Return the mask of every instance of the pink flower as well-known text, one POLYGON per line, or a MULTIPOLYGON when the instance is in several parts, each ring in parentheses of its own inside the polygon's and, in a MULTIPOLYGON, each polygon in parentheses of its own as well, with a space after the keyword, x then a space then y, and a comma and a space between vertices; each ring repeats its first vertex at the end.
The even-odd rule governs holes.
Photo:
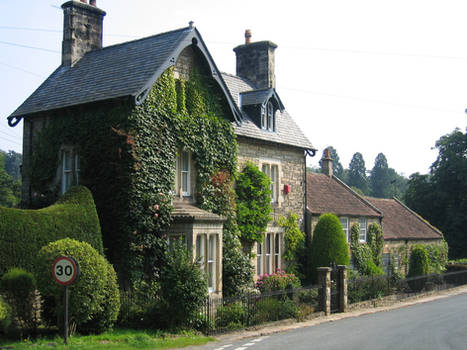
POLYGON ((154 205, 154 210, 159 210, 159 205, 157 204, 154 205))
POLYGON ((133 232, 133 235, 137 235, 137 231, 135 229, 133 232))
POLYGON ((158 218, 158 213, 155 213, 154 216, 154 218, 158 218))

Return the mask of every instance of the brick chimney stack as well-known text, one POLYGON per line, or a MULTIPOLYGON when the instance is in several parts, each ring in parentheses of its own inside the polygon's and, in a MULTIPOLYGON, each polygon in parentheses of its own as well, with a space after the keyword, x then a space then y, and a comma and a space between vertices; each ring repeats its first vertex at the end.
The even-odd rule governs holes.
POLYGON ((251 42, 251 30, 245 30, 245 44, 237 46, 233 49, 236 54, 236 74, 241 77, 255 84, 257 88, 275 88, 275 59, 274 52, 277 47, 277 45, 269 41, 251 42))
POLYGON ((96 7, 96 0, 90 0, 89 5, 86 0, 74 1, 68 1, 61 6, 64 12, 63 40, 62 43, 62 66, 72 66, 85 54, 90 51, 102 48, 103 26, 103 18, 106 14, 104 11, 96 7))
POLYGON ((331 156, 331 151, 329 147, 323 151, 323 158, 321 159, 322 169, 322 173, 326 174, 327 176, 332 177, 333 175, 333 160, 331 156))

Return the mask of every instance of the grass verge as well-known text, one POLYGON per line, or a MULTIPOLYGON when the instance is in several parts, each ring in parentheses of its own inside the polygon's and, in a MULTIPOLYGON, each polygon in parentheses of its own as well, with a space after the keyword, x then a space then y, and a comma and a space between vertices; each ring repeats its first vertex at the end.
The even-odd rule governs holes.
POLYGON ((161 349, 180 348, 192 345, 201 345, 214 340, 214 338, 203 336, 193 332, 188 332, 173 334, 149 331, 116 329, 99 335, 90 335, 86 336, 76 335, 69 338, 68 345, 65 345, 63 338, 57 336, 54 338, 45 338, 32 340, 26 339, 22 341, 12 342, 4 342, 0 337, 0 349, 12 349, 16 350, 27 349, 54 349, 58 350, 65 349, 125 349, 161 349))

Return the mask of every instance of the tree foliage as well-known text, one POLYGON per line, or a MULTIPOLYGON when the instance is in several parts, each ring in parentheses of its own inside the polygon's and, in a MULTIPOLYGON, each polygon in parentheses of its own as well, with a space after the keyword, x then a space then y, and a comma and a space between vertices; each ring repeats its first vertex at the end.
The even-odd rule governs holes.
MULTIPOLYGON (((19 180, 14 177, 19 175, 14 171, 14 166, 11 165, 12 161, 10 155, 14 151, 10 151, 7 153, 0 151, 0 206, 11 207, 15 207, 19 203, 21 195, 21 184, 19 180), (8 169, 12 169, 9 173, 8 169)), ((19 173, 19 165, 17 170, 19 173)))
POLYGON ((300 255, 305 247, 305 234, 299 229, 298 222, 298 215, 293 213, 289 213, 287 217, 280 217, 278 220, 278 225, 284 228, 284 232, 285 250, 283 256, 286 263, 286 272, 295 274, 300 277, 304 277, 304 272, 299 260, 300 255))
POLYGON ((360 243, 360 226, 358 222, 351 226, 351 251, 354 264, 357 270, 361 274, 370 276, 373 275, 382 275, 384 273, 381 267, 382 263, 382 250, 384 243, 381 228, 376 224, 371 224, 368 231, 368 244, 364 244, 360 243))
POLYGON ((351 187, 355 187, 361 190, 365 194, 369 194, 368 177, 367 179, 366 171, 365 162, 361 153, 357 151, 353 156, 349 165, 347 180, 347 184, 351 187))
POLYGON ((464 133, 458 129, 442 137, 435 143, 439 153, 436 161, 432 164, 429 175, 411 174, 405 197, 407 205, 420 214, 443 232, 448 243, 451 258, 467 257, 467 235, 465 231, 467 224, 467 182, 467 131, 464 133))
POLYGON ((374 166, 371 172, 370 179, 369 177, 370 184, 371 196, 379 198, 389 198, 396 197, 401 198, 405 192, 407 184, 407 179, 388 166, 388 163, 386 157, 383 153, 379 153, 376 158, 374 166))

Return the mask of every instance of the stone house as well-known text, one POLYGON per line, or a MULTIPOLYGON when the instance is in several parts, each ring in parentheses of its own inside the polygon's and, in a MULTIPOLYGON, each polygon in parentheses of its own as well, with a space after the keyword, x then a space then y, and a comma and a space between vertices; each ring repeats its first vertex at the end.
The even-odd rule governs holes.
POLYGON ((443 239, 442 233, 397 199, 384 199, 361 196, 333 174, 332 165, 332 160, 329 149, 325 149, 322 161, 322 173, 307 173, 307 232, 311 235, 320 215, 324 213, 332 213, 338 216, 350 244, 350 228, 356 223, 360 223, 360 241, 364 244, 367 240, 367 234, 368 226, 372 223, 378 223, 382 228, 384 241, 383 258, 383 268, 386 269, 392 257, 397 267, 407 266, 401 262, 402 258, 408 259, 411 246, 415 244, 426 244, 441 243, 443 239))
MULTIPOLYGON (((191 21, 188 27, 108 47, 102 48, 103 19, 106 13, 97 7, 95 1, 66 1, 62 6, 64 13, 64 30, 62 46, 62 63, 32 95, 7 118, 11 127, 24 120, 22 183, 22 200, 25 207, 30 206, 37 192, 47 192, 56 197, 64 192, 73 184, 92 184, 95 178, 86 177, 85 160, 73 144, 64 143, 59 147, 54 175, 38 189, 33 183, 30 175, 40 170, 41 165, 33 161, 41 131, 68 115, 93 114, 102 118, 110 118, 111 110, 117 107, 132 111, 137 106, 144 106, 152 88, 161 75, 171 69, 175 78, 189 80, 195 69, 202 70, 219 92, 226 107, 224 118, 232 124, 237 138, 239 171, 247 161, 252 161, 272 179, 274 218, 293 212, 299 215, 302 229, 305 221, 306 157, 315 153, 315 149, 287 112, 275 89, 274 56, 275 44, 268 41, 251 43, 251 33, 247 31, 245 44, 236 47, 237 63, 237 75, 220 73, 199 32, 191 21)), ((197 163, 188 150, 180 149, 177 154, 174 178, 172 223, 167 234, 171 237, 182 237, 195 256, 201 258, 208 278, 210 292, 219 296, 222 291, 222 231, 225 218, 200 208, 197 196, 197 163)), ((282 267, 283 237, 281 229, 272 220, 268 227, 264 242, 256 247, 257 257, 255 264, 258 275, 282 267)), ((106 201, 95 200, 98 211, 106 206, 113 196, 125 196, 125 188, 112 188, 109 182, 90 188, 106 201)), ((114 239, 112 230, 117 230, 120 217, 113 217, 109 227, 103 227, 104 245, 114 239)), ((103 160, 102 167, 117 168, 122 151, 120 147, 112 162, 103 160)), ((119 252, 108 251, 111 262, 119 262, 119 252)), ((134 142, 128 135, 127 143, 134 142)))

